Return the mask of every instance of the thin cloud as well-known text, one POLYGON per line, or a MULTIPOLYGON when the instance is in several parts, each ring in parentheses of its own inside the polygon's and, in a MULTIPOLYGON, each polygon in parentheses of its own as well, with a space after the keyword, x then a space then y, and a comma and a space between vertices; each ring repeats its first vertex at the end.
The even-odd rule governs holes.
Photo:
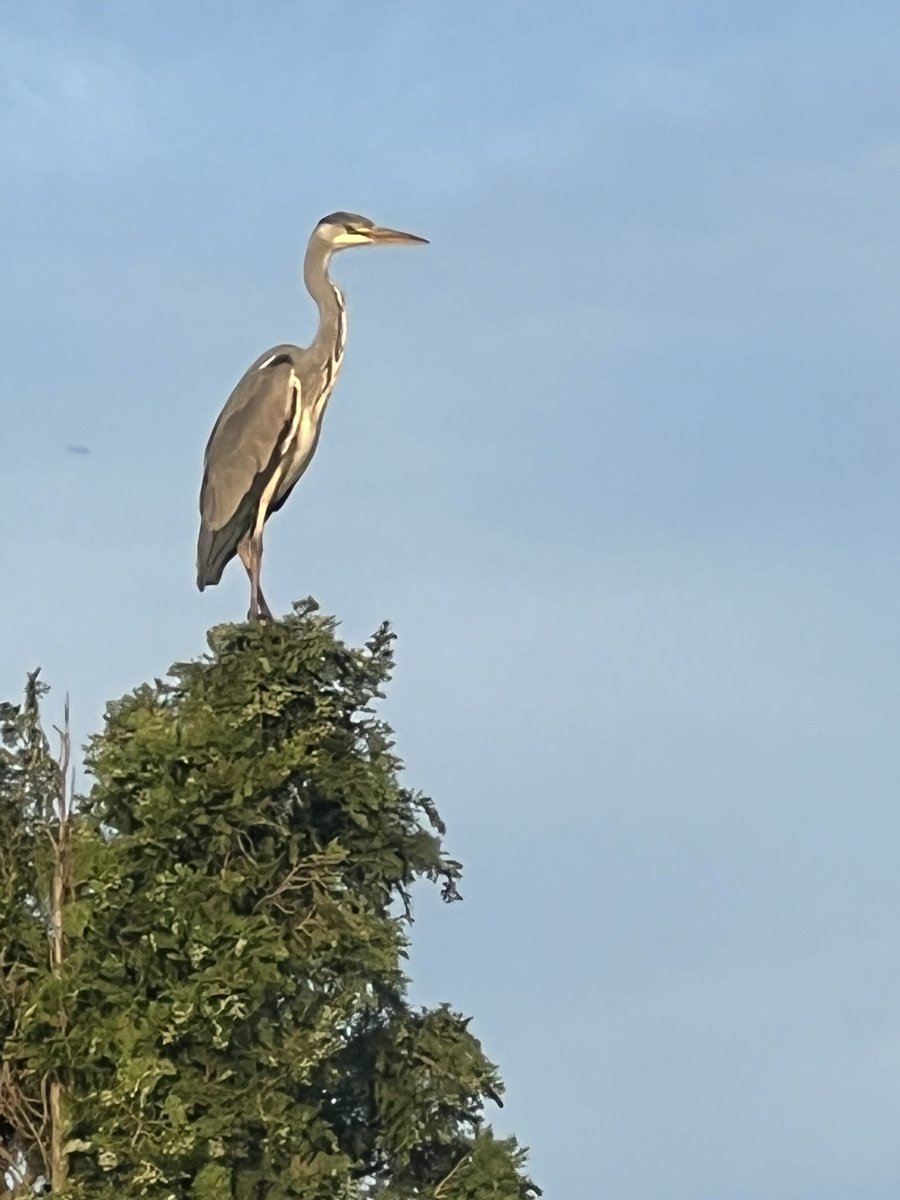
POLYGON ((77 170, 106 168, 112 159, 144 157, 150 148, 150 138, 137 99, 142 73, 115 46, 94 40, 18 33, 7 24, 0 24, 0 94, 4 98, 0 135, 7 158, 7 170, 44 168, 77 170))

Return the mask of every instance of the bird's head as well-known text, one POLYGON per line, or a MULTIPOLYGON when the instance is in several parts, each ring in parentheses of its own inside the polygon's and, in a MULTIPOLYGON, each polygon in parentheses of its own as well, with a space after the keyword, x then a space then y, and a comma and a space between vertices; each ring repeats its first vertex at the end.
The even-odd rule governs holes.
POLYGON ((334 251, 362 245, 378 244, 428 244, 426 239, 412 234, 389 228, 379 226, 367 218, 359 215, 345 212, 336 212, 320 219, 312 236, 320 239, 334 251))

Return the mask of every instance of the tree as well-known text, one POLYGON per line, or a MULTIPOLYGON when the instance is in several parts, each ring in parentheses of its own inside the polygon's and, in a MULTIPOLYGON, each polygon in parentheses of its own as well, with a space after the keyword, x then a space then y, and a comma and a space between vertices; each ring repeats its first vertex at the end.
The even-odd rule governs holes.
POLYGON ((57 1067, 43 1068, 32 1051, 40 1036, 64 1036, 66 1018, 61 981, 64 952, 63 914, 69 895, 73 820, 67 775, 70 749, 67 701, 58 757, 52 755, 40 721, 40 698, 47 690, 34 671, 28 678, 22 705, 0 704, 0 913, 3 919, 0 946, 0 1197, 32 1194, 50 1180, 58 1190, 65 1182, 67 1159, 64 1149, 63 1084, 57 1067))
POLYGON ((62 1193, 74 1200, 348 1200, 432 1197, 436 1200, 528 1200, 539 1193, 522 1173, 524 1154, 513 1139, 496 1139, 483 1119, 486 1100, 500 1101, 501 1081, 463 1017, 446 1006, 424 1011, 409 1005, 404 974, 412 885, 423 877, 440 885, 445 900, 456 900, 460 867, 442 848, 443 825, 430 799, 403 786, 389 728, 372 710, 392 669, 392 635, 384 625, 361 650, 346 647, 309 600, 279 624, 219 627, 209 634, 209 653, 109 706, 104 730, 88 747, 94 787, 81 803, 65 917, 66 951, 56 976, 65 1007, 64 1031, 46 1015, 13 1041, 14 1055, 38 1075, 63 1081, 69 1179, 62 1193))

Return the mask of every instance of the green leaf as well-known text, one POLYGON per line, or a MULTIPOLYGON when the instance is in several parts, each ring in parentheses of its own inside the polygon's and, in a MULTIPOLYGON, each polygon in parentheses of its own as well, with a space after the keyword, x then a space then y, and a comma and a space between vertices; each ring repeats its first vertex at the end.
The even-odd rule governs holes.
MULTIPOLYGON (((41 1114, 51 1081, 63 1080, 70 1200, 403 1200, 413 1195, 452 1200, 530 1200, 538 1193, 524 1173, 524 1154, 512 1139, 495 1140, 483 1119, 503 1085, 465 1018, 448 1007, 415 1009, 407 993, 408 918, 415 884, 435 884, 452 900, 462 868, 445 850, 443 824, 433 802, 402 784, 392 731, 376 710, 392 672, 394 637, 385 624, 359 649, 337 638, 337 623, 307 600, 279 623, 217 627, 208 634, 209 652, 109 705, 103 729, 89 744, 92 791, 79 799, 65 846, 64 960, 54 968, 46 950, 53 872, 53 800, 61 780, 39 721, 40 688, 33 677, 23 705, 0 707, 0 909, 5 916, 0 968, 0 1033, 4 1071, 18 1092, 0 1092, 0 1129, 9 1118, 3 1095, 21 1097, 23 1113, 41 1114)), ((37 1156, 41 1151, 25 1126, 16 1132, 37 1156)))

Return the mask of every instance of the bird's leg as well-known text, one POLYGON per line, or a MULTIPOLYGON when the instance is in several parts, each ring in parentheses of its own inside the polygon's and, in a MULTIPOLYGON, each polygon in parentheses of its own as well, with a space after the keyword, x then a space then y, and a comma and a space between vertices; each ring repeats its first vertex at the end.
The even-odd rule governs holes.
POLYGON ((259 536, 252 534, 242 539, 238 546, 238 554, 244 566, 250 581, 251 589, 251 599, 248 620, 252 623, 257 623, 261 618, 269 622, 274 619, 262 592, 260 584, 262 553, 262 536, 260 532, 259 536))
POLYGON ((253 557, 255 569, 255 583, 257 607, 257 618, 266 621, 272 621, 273 617, 262 591, 261 586, 261 569, 263 553, 263 533, 261 528, 258 533, 253 535, 252 541, 254 552, 253 557))
POLYGON ((259 583, 257 579, 257 595, 260 618, 264 621, 270 622, 274 620, 273 615, 266 601, 259 583))
POLYGON ((248 614, 248 620, 255 623, 258 618, 258 606, 257 601, 258 591, 255 585, 253 566, 253 555, 250 537, 246 536, 238 543, 237 552, 246 571, 251 584, 251 602, 248 614))
POLYGON ((254 540, 252 535, 248 535, 239 542, 237 549, 238 554, 249 578, 251 591, 250 606, 247 619, 252 623, 258 622, 259 616, 259 586, 258 573, 256 569, 256 558, 254 540))

